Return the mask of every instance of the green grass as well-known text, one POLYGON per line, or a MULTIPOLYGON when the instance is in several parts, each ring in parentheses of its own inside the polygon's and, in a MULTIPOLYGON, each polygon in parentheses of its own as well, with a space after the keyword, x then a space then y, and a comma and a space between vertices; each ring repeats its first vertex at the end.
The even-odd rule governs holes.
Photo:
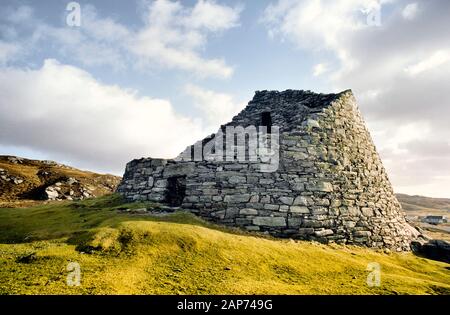
POLYGON ((353 246, 327 245, 262 237, 209 224, 188 213, 180 212, 162 217, 139 216, 119 213, 118 208, 140 208, 143 204, 124 204, 117 194, 81 202, 58 203, 25 209, 0 209, 0 294, 450 294, 450 266, 444 263, 428 260, 409 253, 386 253, 353 246), (369 287, 366 282, 368 273, 366 269, 369 262, 378 262, 381 266, 381 287, 369 287), (71 287, 66 284, 68 262, 78 262, 81 268, 81 286, 71 287))

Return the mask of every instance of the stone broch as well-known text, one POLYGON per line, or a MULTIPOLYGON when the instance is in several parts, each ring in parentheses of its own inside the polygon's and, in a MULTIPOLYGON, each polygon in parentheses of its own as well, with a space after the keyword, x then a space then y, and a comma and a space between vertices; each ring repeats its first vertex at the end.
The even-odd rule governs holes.
MULTIPOLYGON (((399 251, 409 249, 414 232, 406 222, 400 205, 395 196, 387 175, 350 90, 335 94, 318 94, 307 91, 287 90, 282 92, 274 91, 258 91, 245 109, 219 130, 223 130, 227 126, 257 126, 262 124, 262 116, 270 115, 271 124, 279 127, 279 165, 277 170, 272 172, 261 172, 258 161, 232 161, 171 159, 160 159, 146 158, 134 160, 128 163, 118 192, 130 200, 148 200, 179 206, 207 219, 224 225, 237 226, 250 231, 266 232, 277 237, 283 237, 388 248, 399 251)), ((203 140, 202 144, 217 136, 219 132, 203 140)), ((187 153, 194 149, 188 146, 187 153)))

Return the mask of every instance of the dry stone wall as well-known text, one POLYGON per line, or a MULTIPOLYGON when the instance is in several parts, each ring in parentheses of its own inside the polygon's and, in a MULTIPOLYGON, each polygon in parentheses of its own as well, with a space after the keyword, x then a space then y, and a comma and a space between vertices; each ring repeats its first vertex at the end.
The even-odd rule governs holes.
MULTIPOLYGON (((228 126, 240 126, 245 127, 261 124, 262 113, 270 113, 272 126, 279 126, 278 168, 271 172, 261 172, 261 159, 254 161, 223 161, 205 159, 194 161, 182 158, 194 150, 190 147, 175 160, 155 159, 150 158, 130 161, 127 166, 123 180, 117 191, 131 200, 147 200, 161 202, 187 209, 207 219, 222 224, 240 227, 247 230, 270 233, 275 236, 331 242, 390 248, 396 250, 408 250, 414 232, 406 222, 400 205, 394 195, 392 187, 351 92, 347 91, 337 94, 317 94, 307 91, 296 91, 288 90, 283 92, 271 91, 257 92, 246 108, 215 134, 202 141, 214 139, 228 126)), ((235 147, 247 145, 236 141, 235 147)), ((260 131, 259 136, 272 136, 260 131)))

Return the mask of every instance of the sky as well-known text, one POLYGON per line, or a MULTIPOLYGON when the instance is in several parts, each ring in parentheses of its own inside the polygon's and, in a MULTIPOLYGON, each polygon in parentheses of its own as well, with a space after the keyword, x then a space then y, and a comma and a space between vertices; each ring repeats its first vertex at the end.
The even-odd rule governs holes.
POLYGON ((39 159, 50 159, 84 169, 122 175, 126 163, 134 158, 147 157, 173 158, 188 145, 216 131, 219 125, 227 122, 250 101, 256 90, 300 89, 328 93, 352 89, 396 192, 450 198, 450 1, 376 0, 229 0, 144 1, 97 0, 72 2, 59 0, 21 1, 2 0, 0 4, 0 153, 39 159))

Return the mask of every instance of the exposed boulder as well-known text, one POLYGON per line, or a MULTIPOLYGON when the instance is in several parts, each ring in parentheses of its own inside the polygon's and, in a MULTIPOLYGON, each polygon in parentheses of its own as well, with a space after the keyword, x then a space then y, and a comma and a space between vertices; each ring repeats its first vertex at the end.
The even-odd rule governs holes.
POLYGON ((45 189, 45 193, 48 200, 58 200, 60 196, 60 194, 56 189, 54 186, 50 186, 45 189))
POLYGON ((12 156, 8 156, 7 159, 10 163, 15 164, 22 164, 24 160, 23 158, 12 156))
POLYGON ((435 240, 417 239, 412 242, 411 245, 412 250, 418 254, 430 259, 441 261, 448 263, 450 263, 450 243, 446 241, 442 240, 435 240))
POLYGON ((10 174, 9 174, 7 170, 0 168, 0 181, 2 181, 10 183, 14 185, 18 185, 23 183, 24 181, 24 179, 20 177, 10 174))
POLYGON ((87 187, 80 183, 77 179, 71 177, 69 178, 55 183, 46 187, 45 190, 44 198, 48 200, 81 200, 95 196, 92 191, 92 187, 87 187))

